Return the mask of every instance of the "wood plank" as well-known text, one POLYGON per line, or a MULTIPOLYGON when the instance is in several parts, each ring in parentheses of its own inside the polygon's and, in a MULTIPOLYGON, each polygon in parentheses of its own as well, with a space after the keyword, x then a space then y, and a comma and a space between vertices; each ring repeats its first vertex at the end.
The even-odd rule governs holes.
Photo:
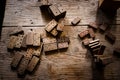
MULTIPOLYGON (((7 0, 5 14, 4 23, 3 21, 3 26, 16 26, 20 25, 27 26, 36 26, 45 25, 51 20, 48 18, 46 18, 42 16, 42 15, 46 16, 40 11, 38 4, 41 3, 36 0, 26 1, 25 0, 19 1, 15 0, 13 1, 7 0), (32 13, 30 12, 33 11, 32 13), (9 19, 8 17, 9 15, 9 19)), ((75 0, 69 1, 65 1, 61 0, 63 1, 54 0, 54 2, 53 2, 50 0, 53 3, 61 3, 56 6, 60 6, 60 4, 61 4, 63 8, 65 8, 65 10, 67 10, 65 22, 65 25, 70 25, 72 20, 73 20, 73 18, 78 16, 82 19, 80 24, 82 25, 84 24, 88 24, 90 22, 94 22, 95 20, 97 8, 98 5, 96 4, 99 2, 95 1, 73 1, 75 0), (83 8, 86 7, 86 9, 83 8), (94 5, 91 4, 93 3, 94 5), (87 5, 89 6, 86 6, 87 5)))

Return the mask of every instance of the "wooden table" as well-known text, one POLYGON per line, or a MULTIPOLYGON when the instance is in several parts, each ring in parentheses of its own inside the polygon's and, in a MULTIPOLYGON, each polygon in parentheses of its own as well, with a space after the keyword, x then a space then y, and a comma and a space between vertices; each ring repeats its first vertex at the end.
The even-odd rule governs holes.
MULTIPOLYGON (((114 62, 110 64, 107 65, 104 69, 105 70, 100 70, 96 69, 89 51, 83 46, 82 45, 82 41, 78 38, 78 33, 88 28, 87 24, 90 22, 99 21, 99 23, 108 22, 110 21, 104 16, 104 14, 100 11, 97 15, 98 1, 96 0, 49 0, 54 2, 52 4, 63 5, 65 9, 66 7, 67 13, 65 19, 65 27, 63 32, 63 36, 64 34, 69 36, 70 38, 70 42, 68 50, 63 52, 59 51, 54 52, 54 54, 46 55, 43 53, 41 60, 41 62, 38 66, 34 74, 31 75, 27 74, 24 79, 27 80, 93 80, 100 80, 98 79, 104 80, 102 79, 116 80, 120 79, 120 59, 115 57, 114 58, 114 62), (78 16, 82 19, 78 26, 73 26, 70 24, 73 19, 78 16)), ((0 44, 0 80, 20 80, 22 79, 17 77, 17 72, 12 70, 11 70, 10 66, 14 53, 11 53, 7 51, 7 45, 9 38, 9 33, 12 29, 18 25, 22 25, 25 32, 26 32, 31 29, 38 31, 42 34, 42 37, 46 37, 46 33, 44 29, 44 27, 51 19, 46 12, 42 13, 39 7, 39 2, 36 0, 7 0, 6 5, 6 7, 4 21, 2 29, 2 34, 0 44)), ((116 35, 117 39, 114 45, 112 45, 104 39, 104 34, 99 33, 99 31, 96 32, 96 38, 100 38, 101 43, 107 46, 104 54, 108 55, 112 55, 113 51, 113 48, 120 45, 119 40, 120 42, 120 29, 119 25, 111 25, 111 29, 110 30, 116 35)))

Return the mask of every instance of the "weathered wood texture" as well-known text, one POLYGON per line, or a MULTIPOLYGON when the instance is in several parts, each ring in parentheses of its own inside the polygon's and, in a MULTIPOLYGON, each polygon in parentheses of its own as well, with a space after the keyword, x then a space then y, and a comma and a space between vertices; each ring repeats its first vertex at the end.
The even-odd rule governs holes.
MULTIPOLYGON (((20 25, 22 24, 24 26, 39 26, 47 24, 49 22, 50 18, 49 16, 45 16, 41 11, 39 7, 40 3, 40 2, 37 1, 39 0, 14 0, 10 1, 12 0, 7 0, 6 4, 6 8, 4 21, 3 26, 9 26, 7 25, 12 26, 20 25)), ((78 16, 82 19, 81 20, 80 24, 89 24, 87 23, 92 22, 96 20, 96 13, 98 4, 97 0, 79 0, 81 1, 73 0, 48 0, 54 4, 58 4, 56 5, 58 6, 62 5, 67 11, 65 19, 66 23, 64 24, 69 25, 70 25, 72 20, 78 16)))
MULTIPOLYGON (((97 75, 94 74, 97 73, 99 74, 99 71, 96 73, 96 69, 92 68, 93 63, 92 65, 90 54, 85 47, 82 46, 82 42, 83 41, 79 40, 78 33, 81 31, 86 29, 88 27, 86 26, 78 26, 74 27, 70 26, 65 26, 64 30, 62 35, 68 35, 70 38, 70 42, 69 47, 66 51, 58 52, 60 51, 53 52, 57 54, 46 55, 42 55, 42 57, 41 62, 33 76, 29 75, 28 75, 24 78, 30 78, 30 79, 34 78, 41 79, 46 80, 44 79, 51 80, 63 79, 74 80, 80 80, 78 79, 85 80, 94 79, 97 75)), ((10 54, 7 50, 7 45, 9 36, 9 27, 4 27, 2 31, 1 46, 1 50, 0 60, 1 64, 0 68, 1 72, 1 77, 4 80, 12 79, 19 80, 19 78, 17 78, 16 72, 12 71, 10 68, 10 64, 12 60, 12 55, 15 55, 12 53, 10 54)), ((106 66, 104 70, 104 77, 106 79, 114 79, 112 78, 118 79, 120 78, 119 75, 120 75, 119 70, 119 65, 120 59, 115 59, 114 62, 106 66)), ((120 45, 119 41, 120 41, 119 35, 120 27, 115 27, 118 29, 114 29, 113 27, 113 33, 115 30, 116 34, 116 41, 114 45, 112 45, 104 39, 105 35, 101 34, 98 31, 96 34, 96 38, 99 38, 102 44, 106 45, 106 48, 104 54, 108 55, 112 55, 113 49, 113 47, 118 46, 120 45)), ((44 31, 44 27, 26 27, 22 28, 26 31, 32 28, 33 30, 35 29, 45 35, 41 35, 41 37, 45 37, 46 32, 44 31)), ((103 74, 99 75, 99 76, 103 75, 103 74)), ((13 28, 12 26, 11 29, 13 28)))
MULTIPOLYGON (((78 34, 88 28, 88 26, 80 26, 80 24, 85 25, 96 20, 96 19, 102 23, 103 22, 109 22, 109 21, 100 10, 100 14, 96 14, 97 12, 97 7, 98 3, 96 2, 99 0, 53 0, 54 2, 53 1, 54 4, 63 5, 67 10, 67 12, 65 20, 65 26, 61 35, 62 36, 63 36, 67 35, 70 39, 69 48, 65 51, 63 51, 59 50, 55 52, 51 52, 54 54, 46 55, 43 52, 42 54, 40 62, 35 72, 31 75, 27 74, 23 80, 101 80, 119 80, 120 78, 120 59, 115 57, 113 63, 109 64, 105 66, 103 71, 101 70, 96 69, 94 63, 92 62, 92 58, 88 50, 83 46, 82 45, 82 40, 79 39, 78 34), (78 26, 68 26, 70 25, 72 20, 78 16, 82 19, 78 26)), ((11 68, 10 64, 14 55, 15 51, 11 53, 7 51, 7 46, 9 39, 9 34, 13 28, 17 25, 24 25, 23 29, 26 35, 30 29, 34 29, 32 30, 38 32, 41 34, 41 38, 43 38, 47 37, 46 32, 44 29, 45 28, 44 26, 52 19, 48 19, 44 14, 41 13, 40 7, 39 9, 37 0, 7 0, 6 7, 5 16, 3 26, 7 26, 2 28, 1 38, 0 43, 0 80, 20 80, 22 79, 17 77, 17 73, 16 71, 12 71, 11 68), (24 27, 27 26, 29 27, 24 27)), ((116 37, 116 41, 115 41, 114 45, 110 44, 109 42, 105 40, 105 34, 102 34, 98 32, 100 31, 95 32, 96 34, 96 39, 100 39, 101 43, 101 44, 105 44, 106 48, 104 52, 105 55, 112 55, 113 51, 113 48, 120 45, 120 29, 119 25, 110 25, 111 27, 110 31, 114 33, 116 37)), ((118 19, 118 13, 116 21, 118 21, 119 18, 120 20, 120 15, 118 19)))

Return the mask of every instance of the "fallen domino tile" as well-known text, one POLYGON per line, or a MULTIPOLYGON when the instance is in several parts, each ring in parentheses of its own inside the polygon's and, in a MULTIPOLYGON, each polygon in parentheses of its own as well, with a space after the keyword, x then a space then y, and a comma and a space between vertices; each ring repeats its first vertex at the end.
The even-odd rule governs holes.
POLYGON ((81 19, 78 17, 77 17, 70 23, 75 26, 76 25, 80 22, 81 19))
POLYGON ((52 20, 45 26, 45 30, 48 32, 53 31, 51 30, 57 26, 57 23, 54 19, 52 20))
POLYGON ((34 56, 33 56, 30 62, 27 67, 27 69, 29 72, 33 72, 33 71, 37 65, 40 59, 38 57, 34 56))
POLYGON ((11 67, 13 68, 17 68, 20 63, 20 62, 23 57, 23 55, 19 53, 16 53, 13 58, 12 62, 11 63, 11 67))
POLYGON ((9 42, 7 48, 9 49, 13 49, 15 46, 16 42, 18 38, 17 36, 10 36, 9 42))

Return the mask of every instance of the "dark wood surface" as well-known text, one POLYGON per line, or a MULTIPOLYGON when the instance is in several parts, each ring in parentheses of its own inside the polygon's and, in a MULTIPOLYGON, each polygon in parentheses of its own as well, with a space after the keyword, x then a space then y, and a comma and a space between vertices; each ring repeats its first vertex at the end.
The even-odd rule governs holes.
POLYGON ((28 74, 23 78, 22 79, 17 77, 17 72, 12 70, 11 71, 10 64, 14 55, 14 52, 11 53, 7 51, 7 46, 9 38, 9 34, 12 29, 18 25, 23 25, 23 30, 25 31, 25 35, 30 29, 36 30, 34 31, 39 32, 42 34, 42 38, 46 37, 46 33, 44 29, 44 27, 51 19, 46 12, 41 12, 40 8, 39 7, 39 2, 36 1, 38 0, 7 0, 6 4, 5 16, 1 35, 0 46, 0 80, 119 80, 120 78, 120 58, 118 58, 112 55, 113 53, 113 49, 118 46, 119 48, 120 42, 119 44, 120 38, 120 28, 119 21, 120 17, 119 15, 120 11, 119 9, 117 13, 114 22, 116 23, 110 25, 109 29, 104 33, 100 33, 99 30, 95 33, 96 35, 96 39, 100 39, 100 42, 106 46, 105 50, 104 55, 111 55, 113 56, 114 61, 106 66, 102 69, 100 70, 96 68, 90 53, 82 44, 82 40, 78 37, 78 34, 82 31, 86 30, 88 28, 87 24, 90 22, 98 21, 100 23, 106 22, 108 23, 110 21, 105 15, 102 11, 97 11, 98 5, 98 0, 49 0, 54 2, 52 3, 58 5, 63 5, 66 10, 67 10, 67 14, 65 18, 65 27, 64 27, 62 35, 66 35, 70 38, 70 42, 69 47, 66 51, 56 51, 47 55, 43 52, 42 53, 41 60, 35 71, 32 75, 28 74), (109 43, 109 42, 105 40, 105 33, 110 30, 116 36, 116 40, 114 44, 113 45, 109 43), (75 17, 80 17, 81 21, 78 26, 73 26, 72 27, 71 22, 75 17))

